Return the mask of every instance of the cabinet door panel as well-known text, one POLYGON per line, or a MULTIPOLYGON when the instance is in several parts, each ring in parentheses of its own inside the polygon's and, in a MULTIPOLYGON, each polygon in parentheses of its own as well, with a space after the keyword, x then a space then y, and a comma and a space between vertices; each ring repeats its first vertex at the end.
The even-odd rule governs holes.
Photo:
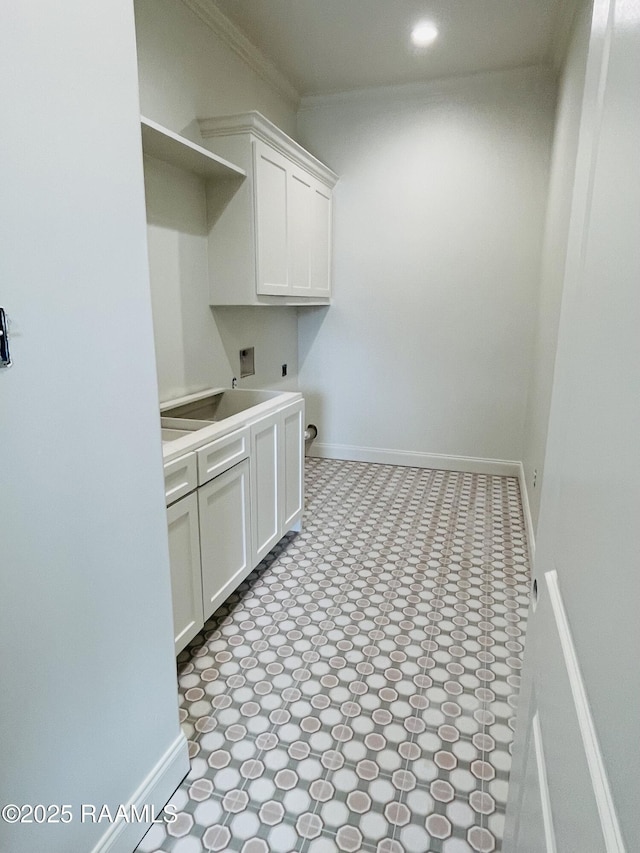
POLYGON ((282 534, 281 521, 282 517, 281 504, 281 454, 279 437, 280 433, 280 414, 266 417, 252 426, 252 470, 251 493, 254 565, 262 559, 280 539, 282 534))
POLYGON ((284 488, 284 506, 283 533, 292 528, 301 518, 303 507, 304 448, 303 434, 304 426, 304 407, 301 403, 287 409, 283 412, 283 426, 282 430, 284 470, 283 482, 284 488))
POLYGON ((310 225, 313 189, 311 176, 299 170, 291 169, 289 177, 289 224, 288 239, 289 261, 289 280, 292 295, 308 296, 311 284, 310 275, 311 256, 310 237, 310 225))
POLYGON ((249 532, 249 461, 245 460, 200 488, 198 494, 202 564, 202 578, 204 617, 208 618, 251 570, 249 532))
POLYGON ((202 627, 204 623, 201 576, 201 561, 198 526, 198 504, 195 492, 173 504, 167 511, 173 610, 175 649, 177 655, 189 643, 202 627))
POLYGON ((330 272, 331 256, 331 215, 332 195, 330 190, 319 182, 314 181, 311 203, 310 216, 310 286, 308 295, 329 297, 331 292, 330 272))
POLYGON ((255 184, 256 248, 257 254, 257 293, 276 295, 286 294, 289 290, 288 273, 288 245, 287 222, 288 218, 287 163, 286 159, 261 142, 254 142, 255 184))

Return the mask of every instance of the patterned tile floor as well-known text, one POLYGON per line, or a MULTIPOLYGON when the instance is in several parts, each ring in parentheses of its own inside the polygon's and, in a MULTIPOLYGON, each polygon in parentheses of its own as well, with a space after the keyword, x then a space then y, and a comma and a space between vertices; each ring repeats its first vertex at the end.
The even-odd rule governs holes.
POLYGON ((527 549, 517 479, 328 460, 307 460, 305 530, 300 534, 289 534, 216 613, 178 661, 182 725, 190 743, 192 770, 170 802, 180 814, 172 825, 154 825, 137 850, 194 853, 205 850, 250 853, 365 851, 372 853, 462 853, 499 850, 506 799, 514 709, 516 705, 528 595, 527 549))

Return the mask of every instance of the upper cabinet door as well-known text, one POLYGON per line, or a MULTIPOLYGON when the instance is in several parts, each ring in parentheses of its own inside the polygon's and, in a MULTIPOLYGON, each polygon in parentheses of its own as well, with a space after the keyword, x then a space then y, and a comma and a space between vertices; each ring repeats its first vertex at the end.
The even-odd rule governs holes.
POLYGON ((292 295, 303 296, 309 296, 311 287, 310 274, 311 256, 310 237, 312 184, 313 180, 309 174, 301 170, 291 166, 289 172, 288 192, 289 196, 289 226, 288 233, 289 241, 288 245, 289 257, 289 278, 292 295))
POLYGON ((254 144, 255 220, 255 232, 257 260, 257 290, 258 294, 277 295, 287 295, 290 291, 289 278, 288 235, 288 161, 279 153, 258 139, 254 144))
POLYGON ((331 190, 303 169, 261 140, 254 141, 254 194, 257 259, 257 294, 297 297, 316 297, 329 298, 330 292, 331 190))
POLYGON ((308 295, 316 297, 329 297, 331 293, 330 271, 331 267, 331 200, 332 192, 328 187, 317 181, 313 181, 310 206, 310 283, 308 295))
POLYGON ((288 171, 288 241, 290 294, 297 297, 321 297, 326 298, 330 296, 330 249, 331 227, 331 190, 313 177, 307 172, 290 164, 288 171))

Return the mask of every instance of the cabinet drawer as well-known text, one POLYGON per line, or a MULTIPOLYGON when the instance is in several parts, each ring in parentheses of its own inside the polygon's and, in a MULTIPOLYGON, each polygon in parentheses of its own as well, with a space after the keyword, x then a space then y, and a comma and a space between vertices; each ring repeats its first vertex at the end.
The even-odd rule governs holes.
POLYGON ((244 427, 225 436, 203 447, 197 451, 198 469, 198 484, 202 485, 249 456, 249 427, 244 427))
POLYGON ((165 494, 166 504, 170 504, 192 491, 197 487, 197 466, 195 453, 190 453, 164 465, 165 494))

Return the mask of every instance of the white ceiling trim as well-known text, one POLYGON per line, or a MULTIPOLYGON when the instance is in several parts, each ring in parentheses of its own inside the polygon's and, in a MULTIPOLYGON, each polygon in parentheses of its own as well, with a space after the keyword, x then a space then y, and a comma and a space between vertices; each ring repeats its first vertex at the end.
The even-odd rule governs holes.
POLYGON ((453 93, 464 91, 485 90, 488 82, 499 84, 502 80, 522 86, 523 91, 530 92, 533 85, 539 85, 545 89, 551 73, 549 66, 540 64, 477 72, 469 74, 442 77, 430 80, 381 86, 363 87, 322 95, 312 95, 302 96, 298 112, 300 113, 326 107, 330 108, 340 104, 367 103, 373 105, 390 101, 401 102, 413 101, 436 102, 449 102, 453 93))
POLYGON ((201 134, 203 139, 207 139, 240 134, 250 134, 266 142, 286 157, 301 165, 322 182, 330 188, 334 187, 338 179, 338 175, 307 151, 298 143, 260 113, 256 111, 243 113, 229 116, 218 116, 210 118, 198 119, 201 134))
POLYGON ((294 108, 298 107, 300 100, 300 94, 275 64, 264 55, 222 12, 211 0, 181 0, 192 11, 231 49, 261 78, 266 82, 290 103, 294 108))

